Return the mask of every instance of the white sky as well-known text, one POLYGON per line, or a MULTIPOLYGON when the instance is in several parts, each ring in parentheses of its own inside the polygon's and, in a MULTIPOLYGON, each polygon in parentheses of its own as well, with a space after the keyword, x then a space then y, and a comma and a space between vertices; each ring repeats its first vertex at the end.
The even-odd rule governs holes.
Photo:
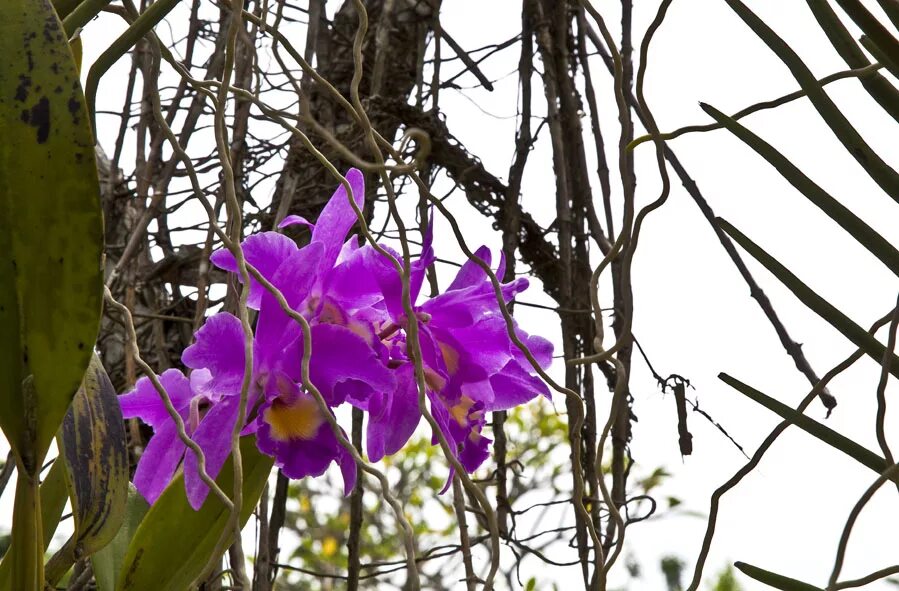
MULTIPOLYGON (((678 373, 692 380, 699 403, 751 453, 777 422, 777 417, 739 395, 715 377, 722 370, 793 406, 809 390, 699 211, 675 177, 670 198, 646 223, 634 269, 635 333, 660 374, 678 373)), ((678 138, 671 144, 717 214, 726 218, 796 272, 804 281, 866 328, 893 306, 899 284, 889 271, 842 232, 747 147, 724 131, 678 138)), ((845 516, 877 475, 800 431, 789 429, 750 476, 724 497, 715 541, 705 569, 709 578, 730 562, 740 560, 821 586, 827 582, 845 516)), ((702 100, 727 113, 798 89, 787 69, 720 0, 676 0, 652 46, 646 97, 662 131, 709 120, 696 104, 702 100)), ((686 512, 707 512, 709 494, 746 462, 742 455, 699 415, 690 414, 694 453, 683 461, 679 456, 673 398, 661 395, 642 361, 636 355, 631 385, 638 417, 631 446, 641 474, 661 465, 675 475, 657 493, 686 500, 684 513, 629 527, 627 547, 643 565, 643 579, 632 583, 631 589, 665 589, 657 561, 673 553, 687 562, 686 584, 705 529, 705 519, 686 512)), ((867 176, 833 136, 806 100, 743 121, 888 239, 896 238, 899 209, 867 176)), ((516 120, 516 75, 518 55, 514 47, 481 63, 484 73, 498 81, 495 92, 443 90, 440 103, 451 131, 498 176, 504 176, 511 161, 516 120)), ((746 256, 749 267, 820 376, 855 348, 746 256)), ((896 495, 886 486, 867 507, 854 529, 842 578, 854 578, 895 563, 896 495)), ((441 24, 463 47, 474 48, 508 39, 520 31, 520 2, 458 0, 444 3, 441 24)), ((754 2, 749 5, 797 50, 818 78, 845 69, 803 2, 754 2)), ((840 403, 827 425, 877 451, 873 430, 878 367, 866 357, 830 384, 840 403)), ((876 151, 897 168, 896 125, 853 79, 828 85, 828 91, 876 151)), ((550 221, 554 214, 554 187, 547 130, 529 159, 522 204, 540 221, 550 221)), ((607 146, 617 143, 616 113, 604 65, 597 59, 591 66, 605 118, 602 122, 607 146)), ((642 205, 656 199, 660 185, 651 144, 638 148, 638 199, 642 205)), ((84 30, 86 66, 121 28, 114 18, 106 17, 84 30)), ((123 59, 102 86, 98 108, 119 111, 128 61, 123 59)), ((555 314, 521 307, 515 310, 526 330, 550 336, 558 331, 555 314)), ((522 568, 523 578, 535 574, 543 581, 579 581, 578 569, 549 569, 533 559, 522 568)), ((500 238, 479 215, 461 213, 466 233, 499 248, 500 238)), ((442 257, 460 260, 446 224, 437 222, 438 249, 442 257)), ((635 2, 637 40, 655 13, 657 2, 635 2)), ((109 153, 117 118, 100 118, 100 139, 109 153)), ((612 26, 618 22, 617 2, 596 2, 612 26)), ((551 305, 536 283, 523 299, 551 305)), ((12 493, 6 493, 0 504, 0 523, 9 518, 12 493)), ((542 109, 542 85, 534 78, 535 109, 542 109)), ((888 414, 888 435, 896 445, 895 412, 888 414)), ((462 195, 450 199, 454 212, 465 211, 462 195)), ((809 415, 822 420, 823 408, 815 402, 809 415)), ((470 74, 458 80, 464 87, 477 84, 470 74)), ((739 574, 747 590, 761 586, 739 574)), ((623 562, 612 581, 624 582, 623 562)), ((893 588, 883 583, 870 589, 893 588)))

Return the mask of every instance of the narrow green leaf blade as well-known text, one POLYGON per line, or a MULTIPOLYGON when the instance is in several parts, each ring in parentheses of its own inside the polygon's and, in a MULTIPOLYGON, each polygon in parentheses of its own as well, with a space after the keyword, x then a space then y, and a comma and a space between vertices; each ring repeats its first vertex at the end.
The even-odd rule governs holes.
POLYGON ((890 197, 899 203, 899 174, 892 168, 873 150, 823 89, 811 71, 796 52, 772 29, 741 0, 724 0, 730 7, 785 65, 806 93, 810 101, 824 121, 847 150, 867 173, 890 197))
MULTIPOLYGON (((806 285, 778 261, 725 220, 717 217, 717 222, 728 235, 781 281, 804 304, 829 323, 849 340, 878 362, 881 363, 886 349, 884 345, 806 285)), ((893 354, 890 369, 891 374, 899 378, 899 357, 893 354)))
POLYGON ((765 570, 742 562, 737 562, 733 565, 743 573, 750 577, 771 587, 784 591, 823 591, 821 588, 765 570))
POLYGON ((0 5, 0 137, 0 285, 0 409, 0 426, 28 474, 36 473, 87 366, 99 326, 102 297, 102 218, 92 136, 72 52, 49 0, 4 0, 0 5))
POLYGON ((877 258, 895 274, 899 276, 899 251, 888 241, 841 203, 813 181, 771 145, 735 120, 707 104, 700 103, 702 109, 772 165, 787 181, 877 258))
MULTIPOLYGON (((194 511, 187 502, 182 473, 171 483, 147 513, 132 540, 117 582, 117 591, 183 591, 200 574, 213 552, 229 516, 226 508, 214 495, 209 496, 199 511, 194 511)), ((243 503, 240 517, 241 525, 247 521, 260 497, 273 465, 273 459, 257 451, 254 437, 246 437, 241 440, 242 461, 244 470, 243 503)), ((226 493, 233 489, 233 465, 229 458, 216 481, 226 493)))
MULTIPOLYGON (((840 55, 849 67, 854 69, 869 66, 871 62, 860 48, 853 37, 843 24, 827 0, 807 0, 808 5, 819 25, 826 35, 834 48, 840 55)), ((894 119, 899 123, 899 92, 892 83, 879 73, 874 73, 858 80, 874 100, 894 119)))
POLYGON ((804 414, 755 389, 725 373, 720 373, 718 377, 724 382, 757 403, 763 406, 804 431, 845 454, 879 474, 886 470, 890 465, 885 459, 861 445, 818 422, 804 414))
POLYGON ((899 42, 883 25, 878 18, 871 13, 859 0, 837 0, 837 4, 842 8, 859 27, 878 47, 889 61, 895 66, 899 65, 899 42))

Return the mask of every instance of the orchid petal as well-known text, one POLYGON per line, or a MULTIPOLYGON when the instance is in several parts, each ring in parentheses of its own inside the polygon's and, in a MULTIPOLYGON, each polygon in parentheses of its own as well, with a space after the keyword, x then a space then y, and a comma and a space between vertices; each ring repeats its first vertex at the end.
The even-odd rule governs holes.
POLYGON ((133 482, 135 487, 151 505, 155 502, 172 479, 186 448, 185 444, 179 439, 175 423, 170 421, 155 431, 141 457, 134 475, 133 482))
MULTIPOLYGON (((270 366, 283 348, 301 333, 301 327, 283 311, 278 301, 273 294, 266 292, 263 296, 256 328, 256 368, 260 371, 270 366)), ((272 281, 273 285, 280 290, 290 308, 302 313, 298 308, 307 299, 311 287, 316 279, 317 262, 322 255, 323 249, 321 244, 312 243, 299 250, 283 263, 276 273, 272 281)))
MULTIPOLYGON (((320 243, 325 247, 321 259, 321 269, 327 269, 334 265, 348 232, 358 220, 354 209, 351 205, 348 197, 346 187, 341 183, 319 215, 317 222, 313 231, 311 241, 320 243)), ((345 176, 352 190, 352 196, 355 203, 360 210, 364 206, 365 194, 363 173, 359 170, 354 168, 348 171, 345 176)))
POLYGON ((346 327, 332 324, 319 324, 311 328, 312 345, 312 353, 310 361, 310 378, 330 406, 336 406, 345 400, 348 394, 352 393, 358 402, 361 393, 358 387, 364 386, 365 395, 395 389, 395 379, 392 373, 381 361, 380 357, 362 337, 346 327))
MULTIPOLYGON (((241 245, 246 262, 256 268, 262 276, 271 281, 280 265, 298 250, 296 244, 289 238, 277 232, 264 232, 248 236, 241 245)), ((239 272, 237 261, 233 254, 228 249, 220 249, 212 254, 210 258, 213 264, 227 271, 238 274, 238 279, 243 283, 243 279, 239 272)), ((265 290, 255 279, 251 277, 251 285, 247 304, 250 308, 258 310, 265 290)))
MULTIPOLYGON (((474 286, 483 282, 487 277, 482 268, 474 261, 469 258, 458 271, 456 276, 446 291, 453 291, 474 286)), ((486 246, 482 246, 474 252, 474 256, 480 258, 489 266, 491 263, 491 254, 490 249, 486 246)))
POLYGON ((302 225, 312 230, 315 228, 315 224, 314 224, 303 217, 298 215, 288 215, 276 226, 280 229, 294 225, 302 225))
MULTIPOLYGON (((147 377, 142 377, 136 382, 134 390, 118 397, 124 418, 138 418, 155 429, 159 428, 170 422, 171 418, 156 388, 147 377)), ((193 395, 191 391, 190 382, 182 372, 176 369, 168 369, 159 376, 159 381, 168 394, 175 409, 181 411, 187 408, 193 395)))
POLYGON ((370 461, 377 462, 386 455, 392 455, 401 449, 412 435, 420 421, 421 417, 418 401, 418 390, 414 375, 414 366, 408 362, 396 371, 397 387, 389 392, 387 401, 380 414, 370 414, 367 429, 367 450, 370 461))
POLYGON ((194 369, 208 369, 213 379, 205 385, 206 389, 213 393, 213 398, 234 394, 240 391, 244 376, 245 365, 244 342, 245 337, 241 321, 232 314, 222 312, 209 317, 202 328, 195 334, 196 342, 184 350, 181 362, 194 369))
MULTIPOLYGON (((211 407, 202 419, 192 438, 203 452, 205 459, 205 470, 210 477, 215 479, 231 452, 231 438, 239 410, 239 398, 231 397, 211 407)), ((200 479, 196 454, 191 450, 187 450, 184 464, 185 486, 189 503, 195 510, 199 510, 209 492, 208 486, 200 479)))
POLYGON ((550 393, 548 386, 538 377, 530 374, 520 365, 515 361, 511 361, 504 369, 491 377, 490 381, 494 394, 493 400, 485 407, 489 411, 506 410, 528 402, 536 397, 541 395, 549 399, 550 393))

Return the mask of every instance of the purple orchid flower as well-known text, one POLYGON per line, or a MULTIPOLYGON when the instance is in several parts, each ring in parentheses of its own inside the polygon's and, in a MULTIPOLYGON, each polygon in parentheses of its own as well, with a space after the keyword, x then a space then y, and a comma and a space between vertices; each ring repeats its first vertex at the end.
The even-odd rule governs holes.
MULTIPOLYGON (((486 422, 485 412, 511 408, 541 395, 549 397, 549 388, 534 374, 525 356, 515 347, 508 335, 491 282, 482 268, 472 261, 467 261, 445 292, 413 308, 419 325, 419 342, 432 414, 454 453, 467 471, 472 472, 488 457, 490 440, 480 434, 486 422)), ((390 398, 381 413, 371 415, 368 426, 369 456, 374 460, 398 450, 411 435, 420 418, 420 409, 408 400, 417 390, 411 380, 411 371, 402 374, 404 380, 390 398), (403 431, 393 433, 389 443, 382 444, 378 432, 395 428, 398 424, 403 431)), ((405 328, 408 322, 401 300, 401 285, 392 264, 383 257, 368 257, 369 269, 380 285, 391 320, 396 329, 405 328)), ((433 258, 428 234, 421 255, 410 270, 410 295, 414 304, 421 286, 424 270, 433 258)), ((529 335, 515 326, 516 335, 527 344, 542 368, 549 367, 553 345, 544 339, 529 335)), ((527 279, 520 278, 500 286, 506 304, 527 287, 527 279)), ((406 339, 390 335, 396 350, 393 357, 402 359, 406 339)), ((489 248, 482 247, 474 254, 489 265, 491 260, 489 248)), ((495 274, 502 276, 505 264, 502 259, 495 274)))

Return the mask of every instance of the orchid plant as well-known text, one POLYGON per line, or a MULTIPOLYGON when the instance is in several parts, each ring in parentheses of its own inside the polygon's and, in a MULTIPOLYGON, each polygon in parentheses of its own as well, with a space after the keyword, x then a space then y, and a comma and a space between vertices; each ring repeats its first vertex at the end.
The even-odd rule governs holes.
MULTIPOLYGON (((294 215, 284 219, 278 228, 300 223, 311 228, 311 241, 302 248, 278 231, 263 232, 247 237, 241 244, 246 261, 283 294, 289 306, 309 322, 312 349, 308 377, 331 411, 346 403, 367 413, 366 451, 370 462, 401 451, 422 419, 414 360, 406 334, 411 322, 417 323, 427 402, 436 423, 462 468, 473 473, 488 457, 491 440, 484 436, 485 412, 514 408, 539 396, 550 397, 549 390, 511 339, 488 275, 473 261, 466 262, 443 293, 419 303, 426 268, 435 261, 430 224, 421 253, 410 265, 410 296, 415 313, 410 319, 402 305, 402 280, 388 256, 400 257, 386 246, 360 245, 357 236, 346 237, 357 219, 351 199, 361 208, 364 195, 363 174, 354 168, 346 174, 352 193, 338 187, 315 224, 294 215)), ((271 457, 287 478, 319 477, 335 462, 342 472, 346 495, 355 487, 356 472, 353 457, 341 446, 316 400, 303 386, 301 365, 305 348, 301 326, 288 315, 274 295, 252 279, 247 299, 249 308, 259 311, 253 339, 253 369, 244 434, 255 434, 257 449, 271 457)), ((208 318, 181 357, 190 375, 171 368, 159 376, 189 434, 204 453, 207 473, 215 479, 228 457, 244 379, 244 334, 239 318, 222 311, 208 318)), ((142 377, 132 391, 119 397, 124 417, 141 419, 155 431, 139 462, 133 483, 150 504, 157 500, 182 463, 187 497, 193 509, 200 509, 210 489, 200 479, 196 457, 178 437, 176 426, 151 381, 142 377)), ((553 347, 548 340, 513 327, 543 369, 550 365, 553 347)), ((237 275, 238 265, 233 253, 223 249, 212 254, 212 263, 237 275)), ((525 277, 500 285, 506 303, 529 286, 525 277)), ((474 254, 489 265, 492 261, 488 247, 482 247, 474 254)), ((501 257, 495 275, 503 277, 504 261, 501 257)))

